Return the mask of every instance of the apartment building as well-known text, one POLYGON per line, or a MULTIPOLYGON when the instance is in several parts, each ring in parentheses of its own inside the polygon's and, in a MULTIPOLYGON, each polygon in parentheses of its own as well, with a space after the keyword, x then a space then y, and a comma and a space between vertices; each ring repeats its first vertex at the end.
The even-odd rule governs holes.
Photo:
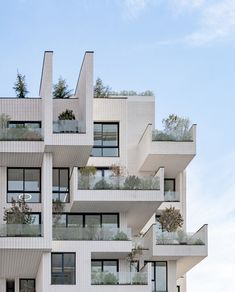
POLYGON ((0 98, 0 114, 2 119, 7 116, 7 122, 1 122, 0 135, 0 271, 0 292, 7 292, 76 292, 179 292, 186 292, 186 273, 207 256, 207 224, 193 233, 186 233, 186 168, 196 154, 196 125, 192 126, 186 139, 159 139, 155 129, 155 100, 153 96, 111 96, 107 98, 93 98, 93 52, 86 52, 83 61, 74 95, 67 99, 53 99, 52 92, 53 52, 47 51, 44 56, 39 96, 35 98, 0 98), (161 231, 156 219, 168 206, 174 206, 184 217, 184 240, 180 240, 178 232, 161 231), (24 199, 30 208, 30 222, 23 224, 16 223, 12 224, 10 219, 4 220, 4 210, 11 207, 12 198, 16 201, 24 199), (73 110, 75 120, 58 120, 58 115, 66 110, 73 110))

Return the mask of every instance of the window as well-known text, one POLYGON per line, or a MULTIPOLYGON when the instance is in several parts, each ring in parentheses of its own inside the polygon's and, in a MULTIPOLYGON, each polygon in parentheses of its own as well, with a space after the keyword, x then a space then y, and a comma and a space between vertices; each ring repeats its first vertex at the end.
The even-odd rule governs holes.
POLYGON ((164 179, 164 191, 167 192, 174 192, 175 190, 175 179, 164 179))
POLYGON ((76 271, 76 254, 74 253, 52 253, 51 258, 51 284, 56 285, 75 285, 76 283, 75 277, 76 271))
MULTIPOLYGON (((41 213, 27 213, 27 215, 30 215, 31 220, 32 220, 30 224, 33 225, 40 225, 41 223, 41 213)), ((7 212, 7 224, 16 223, 14 222, 16 218, 15 219, 15 214, 9 212, 8 214, 7 212)), ((23 221, 23 218, 22 219, 23 221)))
POLYGON ((53 215, 53 219, 54 225, 57 225, 71 227, 88 227, 94 225, 105 228, 119 228, 119 214, 115 213, 102 213, 104 214, 98 213, 66 213, 68 214, 64 214, 60 215, 59 220, 56 214, 53 215))
POLYGON ((152 284, 152 292, 157 292, 161 291, 162 292, 166 292, 167 290, 167 262, 162 262, 158 261, 156 262, 151 262, 152 270, 151 274, 152 284))
POLYGON ((60 201, 68 203, 69 201, 69 168, 53 168, 53 200, 60 200, 60 201))
POLYGON ((36 203, 40 202, 41 198, 41 173, 40 168, 8 168, 7 171, 7 201, 8 203, 12 202, 12 200, 18 201, 20 199, 24 198, 27 203, 36 203))
POLYGON ((177 292, 180 292, 180 286, 177 286, 177 292))
POLYGON ((34 292, 36 287, 35 284, 35 279, 22 279, 18 280, 20 281, 20 291, 25 292, 34 292))
POLYGON ((13 280, 7 280, 6 283, 6 292, 15 292, 15 281, 13 280))
POLYGON ((118 264, 118 260, 114 259, 116 260, 91 260, 91 271, 92 273, 99 272, 111 273, 115 274, 119 269, 118 264))
POLYGON ((94 145, 92 151, 92 156, 103 157, 101 156, 108 157, 115 157, 119 156, 119 124, 117 123, 94 123, 94 145))

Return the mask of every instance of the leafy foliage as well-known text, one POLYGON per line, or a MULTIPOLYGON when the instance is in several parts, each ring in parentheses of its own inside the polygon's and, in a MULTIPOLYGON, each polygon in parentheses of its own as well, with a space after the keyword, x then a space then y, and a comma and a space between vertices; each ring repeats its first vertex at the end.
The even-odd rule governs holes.
POLYGON ((127 235, 127 234, 122 231, 118 232, 113 238, 113 240, 115 240, 128 241, 129 239, 127 235))
POLYGON ((142 92, 138 92, 131 90, 130 91, 126 90, 123 90, 119 91, 111 91, 110 94, 112 96, 154 96, 154 95, 153 91, 149 90, 144 91, 142 92))
POLYGON ((183 223, 183 218, 179 210, 176 210, 174 206, 173 208, 172 206, 168 208, 167 208, 162 212, 160 217, 157 219, 160 224, 161 224, 162 230, 168 231, 169 232, 173 232, 177 231, 178 228, 182 227, 183 223))
POLYGON ((61 113, 58 117, 59 120, 75 120, 75 116, 73 112, 73 110, 70 110, 66 109, 65 111, 61 113))
POLYGON ((0 116, 0 129, 5 129, 6 127, 7 129, 8 123, 10 120, 10 116, 4 113, 3 112, 0 116))
POLYGON ((53 85, 53 97, 56 98, 70 98, 72 94, 71 95, 72 90, 70 90, 66 82, 66 80, 61 77, 59 78, 57 83, 53 85))
POLYGON ((23 75, 18 72, 17 73, 16 82, 14 84, 13 89, 15 90, 16 94, 17 97, 20 98, 25 98, 28 93, 29 93, 27 89, 27 85, 25 79, 25 75, 23 75))
POLYGON ((109 183, 104 180, 106 179, 102 179, 100 180, 94 185, 94 189, 112 189, 112 184, 109 184, 109 183))
POLYGON ((95 84, 94 89, 94 97, 97 98, 108 98, 110 94, 110 90, 109 86, 105 86, 103 85, 103 81, 98 77, 95 84))
POLYGON ((18 201, 12 200, 11 207, 7 209, 4 210, 4 214, 3 221, 5 221, 9 224, 32 224, 34 221, 30 213, 32 211, 26 203, 24 198, 20 199, 18 201))
POLYGON ((189 132, 190 120, 187 118, 183 118, 178 116, 174 114, 172 114, 168 116, 168 118, 162 120, 163 128, 164 126, 164 131, 167 135, 175 137, 183 138, 187 138, 187 136, 189 132))
POLYGON ((131 175, 126 178, 123 187, 124 185, 124 189, 131 190, 136 190, 141 189, 141 179, 138 177, 134 175, 131 175))

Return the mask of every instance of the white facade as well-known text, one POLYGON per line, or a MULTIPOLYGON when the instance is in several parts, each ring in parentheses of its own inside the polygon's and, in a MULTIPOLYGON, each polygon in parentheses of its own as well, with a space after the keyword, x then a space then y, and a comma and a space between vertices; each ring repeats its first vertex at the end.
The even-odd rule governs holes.
POLYGON ((0 98, 0 114, 8 115, 7 127, 0 124, 0 257, 0 292, 14 291, 61 292, 65 291, 114 292, 169 292, 186 291, 186 273, 207 256, 207 224, 194 234, 186 234, 186 167, 196 154, 196 124, 191 127, 191 138, 183 141, 161 141, 152 135, 155 128, 155 99, 151 96, 114 96, 107 98, 93 98, 93 52, 86 52, 84 58, 74 96, 68 99, 53 99, 52 92, 53 52, 45 52, 42 72, 39 98, 0 98), (159 234, 156 224, 156 217, 168 206, 173 206, 180 211, 184 218, 184 233, 185 241, 180 241, 176 234, 159 234), (3 220, 5 208, 11 207, 11 198, 17 199, 24 195, 35 221, 30 224, 11 224, 3 220), (74 111, 75 121, 58 122, 58 115, 67 109, 74 111), (53 216, 52 198, 64 201, 64 210, 53 216), (80 173, 80 169, 88 166, 96 168, 96 173, 89 176, 80 173), (139 265, 130 262, 130 253, 137 248, 141 250, 135 258, 139 265), (167 179, 174 183, 174 189, 167 192, 164 186, 167 179), (112 167, 123 171, 119 177, 111 171, 112 167))

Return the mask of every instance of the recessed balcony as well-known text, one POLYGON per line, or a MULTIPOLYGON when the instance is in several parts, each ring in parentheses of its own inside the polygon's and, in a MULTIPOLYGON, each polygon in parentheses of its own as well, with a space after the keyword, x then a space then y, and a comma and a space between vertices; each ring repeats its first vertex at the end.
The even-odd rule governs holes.
POLYGON ((53 240, 75 240, 80 241, 78 240, 95 241, 130 241, 131 239, 131 229, 129 228, 124 229, 116 228, 102 228, 94 226, 86 227, 74 227, 54 226, 53 229, 53 240))
POLYGON ((56 120, 58 121, 53 121, 53 133, 56 134, 60 133, 61 134, 65 133, 69 134, 74 133, 74 134, 79 133, 85 133, 85 130, 84 125, 81 121, 75 120, 56 120))
POLYGON ((43 140, 42 129, 40 128, 34 128, 20 127, 18 128, 6 128, 0 129, 0 141, 41 141, 43 140))
POLYGON ((29 224, 1 224, 0 227, 0 237, 41 237, 41 225, 29 224))
POLYGON ((180 172, 184 170, 196 154, 196 125, 192 126, 189 131, 185 131, 184 133, 173 133, 169 134, 158 130, 153 130, 150 123, 145 130, 139 142, 138 146, 139 168, 140 171, 156 171, 160 167, 164 166, 166 176, 170 177, 174 177, 180 172))

